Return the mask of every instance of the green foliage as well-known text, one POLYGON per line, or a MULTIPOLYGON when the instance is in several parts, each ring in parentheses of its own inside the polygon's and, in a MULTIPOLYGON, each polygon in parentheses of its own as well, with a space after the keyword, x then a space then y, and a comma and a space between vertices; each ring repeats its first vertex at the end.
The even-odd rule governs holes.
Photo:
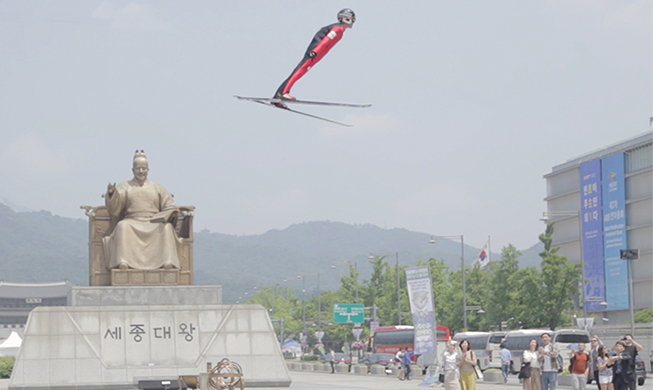
POLYGON ((11 356, 9 357, 0 357, 0 378, 9 378, 11 375, 15 361, 15 357, 11 356))
POLYGON ((318 360, 318 356, 316 355, 302 355, 300 358, 300 360, 305 361, 316 361, 318 360))
POLYGON ((581 264, 568 264, 566 257, 556 254, 560 247, 552 247, 554 227, 554 223, 549 223, 544 234, 540 235, 540 240, 544 245, 544 250, 540 255, 542 258, 542 285, 540 297, 540 301, 535 307, 537 310, 534 317, 542 324, 548 318, 548 324, 549 329, 553 330, 562 323, 568 323, 570 317, 567 310, 572 309, 574 303, 571 297, 578 293, 577 287, 581 280, 581 264))
POLYGON ((648 308, 639 311, 634 315, 634 319, 635 323, 652 323, 653 321, 653 308, 648 308))

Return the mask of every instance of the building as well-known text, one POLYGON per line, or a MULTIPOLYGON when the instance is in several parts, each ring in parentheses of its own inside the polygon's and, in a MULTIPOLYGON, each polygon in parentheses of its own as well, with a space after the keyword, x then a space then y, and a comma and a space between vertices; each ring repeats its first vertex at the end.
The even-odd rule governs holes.
POLYGON ((559 254, 565 256, 572 263, 578 263, 583 258, 583 275, 586 282, 579 298, 579 305, 587 314, 610 324, 622 324, 630 320, 629 276, 632 277, 634 311, 653 307, 653 131, 641 135, 600 150, 575 158, 556 166, 545 177, 547 188, 545 220, 555 221, 555 228, 553 245, 560 247, 559 254), (620 255, 622 249, 638 249, 639 260, 623 260, 620 255))
POLYGON ((66 281, 62 282, 44 283, 9 283, 0 281, 0 339, 8 337, 12 330, 17 331, 21 336, 31 310, 38 306, 66 306, 68 303, 68 297, 73 285, 66 281))

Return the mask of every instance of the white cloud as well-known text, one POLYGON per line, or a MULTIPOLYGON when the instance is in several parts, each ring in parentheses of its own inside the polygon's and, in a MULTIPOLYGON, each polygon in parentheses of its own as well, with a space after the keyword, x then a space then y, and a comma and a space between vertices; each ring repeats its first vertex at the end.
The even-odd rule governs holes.
POLYGON ((170 24, 156 16, 153 8, 147 5, 135 3, 130 3, 120 8, 115 7, 110 1, 104 1, 92 12, 92 17, 103 20, 109 21, 112 28, 127 30, 164 31, 170 30, 170 24))

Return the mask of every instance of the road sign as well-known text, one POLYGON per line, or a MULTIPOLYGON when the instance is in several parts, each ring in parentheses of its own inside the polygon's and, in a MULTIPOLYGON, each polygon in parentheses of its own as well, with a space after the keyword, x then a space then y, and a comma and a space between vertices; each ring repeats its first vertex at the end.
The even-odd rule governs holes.
POLYGON ((334 323, 364 323, 364 304, 334 304, 334 323))

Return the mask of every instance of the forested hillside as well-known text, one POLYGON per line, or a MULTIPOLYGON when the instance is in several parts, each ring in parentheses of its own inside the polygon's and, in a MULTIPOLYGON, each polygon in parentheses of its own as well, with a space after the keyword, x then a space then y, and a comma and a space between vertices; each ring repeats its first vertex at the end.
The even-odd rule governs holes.
MULTIPOLYGON (((203 231, 195 233, 194 260, 195 284, 219 284, 223 286, 225 303, 235 302, 240 295, 257 287, 275 284, 286 285, 300 292, 303 285, 297 274, 304 274, 306 290, 308 294, 317 290, 317 274, 319 273, 321 290, 336 289, 342 276, 348 273, 348 262, 356 263, 362 280, 368 279, 371 271, 369 254, 387 254, 387 263, 396 264, 396 251, 401 265, 413 265, 417 259, 440 258, 452 269, 460 267, 460 243, 451 241, 439 241, 434 245, 428 243, 430 235, 401 229, 384 229, 371 225, 352 225, 336 222, 319 221, 294 224, 283 230, 272 230, 260 235, 238 236, 203 231), (291 280, 284 284, 284 279, 291 280)), ((17 213, 0 203, 0 280, 15 282, 41 282, 66 280, 79 285, 88 285, 88 220, 63 218, 46 211, 17 213)), ((539 265, 538 253, 542 250, 537 247, 525 250, 519 260, 522 266, 539 265)), ((480 252, 479 248, 465 246, 465 261, 468 266, 480 252)), ((498 259, 499 248, 494 248, 493 258, 498 259)))

